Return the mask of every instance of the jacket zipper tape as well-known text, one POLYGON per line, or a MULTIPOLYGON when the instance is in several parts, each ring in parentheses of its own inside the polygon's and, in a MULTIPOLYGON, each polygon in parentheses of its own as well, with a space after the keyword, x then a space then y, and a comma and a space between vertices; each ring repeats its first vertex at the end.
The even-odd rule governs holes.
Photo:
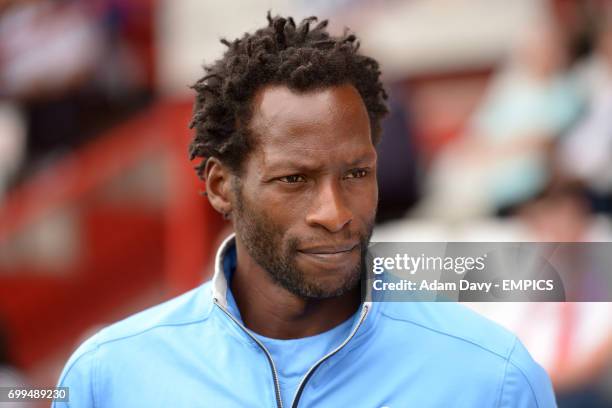
POLYGON ((297 408, 303 391, 307 382, 312 376, 317 368, 324 362, 331 357, 337 353, 348 344, 348 343, 355 335, 367 316, 369 309, 369 304, 364 304, 360 318, 358 322, 352 331, 349 335, 340 345, 323 357, 312 366, 307 372, 301 381, 296 391, 291 408, 297 408))
POLYGON ((278 373, 271 355, 264 345, 245 327, 227 310, 218 303, 216 298, 214 300, 215 304, 239 327, 262 349, 266 356, 272 371, 273 378, 275 389, 275 394, 276 398, 277 408, 283 408, 280 385, 278 377, 278 373))

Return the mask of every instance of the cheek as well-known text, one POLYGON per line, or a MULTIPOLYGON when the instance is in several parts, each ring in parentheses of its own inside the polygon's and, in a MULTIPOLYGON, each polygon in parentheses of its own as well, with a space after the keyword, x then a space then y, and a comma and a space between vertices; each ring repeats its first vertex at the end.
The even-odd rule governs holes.
POLYGON ((243 206, 249 208, 250 217, 259 219, 261 222, 265 222, 269 229, 274 230, 277 234, 284 235, 292 226, 300 220, 300 215, 306 200, 297 200, 293 197, 272 192, 264 188, 254 192, 243 192, 243 206))
POLYGON ((375 216, 378 203, 378 187, 374 178, 373 181, 352 189, 349 194, 349 199, 354 213, 359 215, 363 219, 371 219, 375 216))

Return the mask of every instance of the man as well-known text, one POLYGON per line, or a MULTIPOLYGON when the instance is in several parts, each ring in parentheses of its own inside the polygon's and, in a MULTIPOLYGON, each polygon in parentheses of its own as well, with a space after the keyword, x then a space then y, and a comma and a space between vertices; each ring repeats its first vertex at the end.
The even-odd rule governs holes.
POLYGON ((309 18, 296 25, 292 19, 268 17, 268 26, 232 42, 223 41, 229 48, 195 85, 197 96, 192 124, 196 131, 190 156, 203 159, 197 170, 206 183, 207 197, 214 208, 232 221, 235 232, 218 250, 213 280, 177 298, 108 327, 83 344, 68 361, 58 385, 70 387, 71 407, 86 407, 550 407, 555 405, 549 380, 541 368, 534 363, 516 337, 456 304, 362 302, 359 282, 374 221, 377 198, 375 145, 380 135, 380 122, 387 110, 377 62, 358 53, 358 44, 353 34, 335 38, 326 31, 326 21, 314 25, 316 18, 309 18))

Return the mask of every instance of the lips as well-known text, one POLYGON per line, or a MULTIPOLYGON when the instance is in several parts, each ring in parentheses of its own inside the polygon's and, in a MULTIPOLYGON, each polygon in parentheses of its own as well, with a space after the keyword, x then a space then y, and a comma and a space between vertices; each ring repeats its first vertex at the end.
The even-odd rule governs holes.
POLYGON ((299 250, 299 252, 312 255, 330 255, 347 253, 351 251, 357 247, 358 243, 351 242, 351 243, 338 244, 330 245, 324 245, 314 246, 307 248, 299 250))

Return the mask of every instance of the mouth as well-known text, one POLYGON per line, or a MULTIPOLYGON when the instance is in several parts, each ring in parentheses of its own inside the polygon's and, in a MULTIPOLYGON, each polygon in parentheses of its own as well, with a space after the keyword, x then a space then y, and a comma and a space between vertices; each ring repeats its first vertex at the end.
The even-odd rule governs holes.
POLYGON ((299 253, 320 261, 337 262, 349 258, 355 251, 359 247, 359 243, 347 243, 347 244, 324 246, 317 246, 298 250, 299 253))

